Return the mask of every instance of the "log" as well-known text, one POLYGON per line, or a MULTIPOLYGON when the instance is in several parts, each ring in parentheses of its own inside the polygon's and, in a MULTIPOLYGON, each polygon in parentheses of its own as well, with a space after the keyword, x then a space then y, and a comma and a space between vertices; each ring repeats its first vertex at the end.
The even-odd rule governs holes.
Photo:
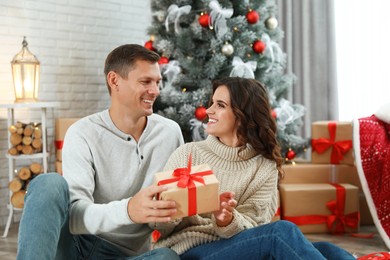
POLYGON ((22 167, 19 171, 18 173, 18 177, 22 180, 27 180, 31 178, 31 173, 30 169, 26 167, 22 167))
POLYGON ((13 155, 18 155, 19 153, 16 147, 12 147, 10 148, 9 148, 8 152, 9 154, 15 156, 13 155))
POLYGON ((22 136, 20 134, 14 133, 15 134, 11 134, 10 141, 10 143, 14 146, 15 146, 21 143, 22 141, 22 136))
POLYGON ((17 132, 16 133, 20 135, 22 135, 24 131, 24 128, 17 128, 17 132))
POLYGON ((34 150, 32 146, 30 145, 23 145, 22 152, 24 154, 33 154, 34 150))
POLYGON ((25 190, 20 190, 18 191, 13 193, 11 197, 11 204, 16 208, 23 208, 24 206, 24 199, 26 192, 25 190))
POLYGON ((32 136, 33 132, 34 132, 34 128, 33 125, 29 124, 24 128, 24 133, 23 131, 24 136, 32 136))
POLYGON ((10 181, 8 186, 9 188, 12 192, 16 192, 22 189, 24 184, 25 184, 25 181, 21 180, 19 177, 15 177, 14 179, 10 181))
POLYGON ((42 173, 42 165, 39 163, 32 163, 30 166, 30 168, 31 172, 37 175, 38 174, 42 173))
POLYGON ((38 149, 40 149, 42 146, 42 139, 40 138, 34 138, 32 142, 32 144, 33 148, 38 149))
POLYGON ((24 136, 22 139, 22 143, 25 145, 31 145, 32 143, 32 137, 30 136, 24 136))
POLYGON ((23 147, 24 146, 20 144, 16 146, 16 149, 19 153, 22 152, 23 147))
POLYGON ((17 132, 17 127, 15 125, 11 125, 11 127, 10 125, 8 129, 11 134, 13 134, 17 132))
POLYGON ((17 128, 23 128, 27 125, 26 124, 21 122, 22 121, 17 121, 15 125, 17 128))
POLYGON ((36 126, 34 129, 34 130, 33 134, 34 138, 42 138, 42 131, 40 127, 41 126, 36 126))

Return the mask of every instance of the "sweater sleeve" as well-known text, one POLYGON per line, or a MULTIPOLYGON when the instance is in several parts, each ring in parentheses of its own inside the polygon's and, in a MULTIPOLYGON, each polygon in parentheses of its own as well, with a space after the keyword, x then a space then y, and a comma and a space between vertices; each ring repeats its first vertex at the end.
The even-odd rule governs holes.
POLYGON ((66 134, 63 150, 63 157, 64 177, 69 185, 71 207, 70 208, 70 231, 74 234, 97 234, 112 231, 123 225, 127 225, 132 223, 127 213, 127 206, 129 198, 117 201, 113 201, 105 204, 95 204, 93 194, 95 187, 95 174, 93 166, 93 159, 89 149, 89 145, 75 124, 70 127, 66 134))
POLYGON ((265 159, 264 158, 253 180, 246 189, 233 213, 233 220, 227 227, 221 227, 217 226, 216 221, 213 215, 212 216, 213 227, 218 235, 223 238, 228 238, 244 230, 260 225, 269 223, 276 211, 277 207, 277 186, 278 172, 275 163, 265 159))

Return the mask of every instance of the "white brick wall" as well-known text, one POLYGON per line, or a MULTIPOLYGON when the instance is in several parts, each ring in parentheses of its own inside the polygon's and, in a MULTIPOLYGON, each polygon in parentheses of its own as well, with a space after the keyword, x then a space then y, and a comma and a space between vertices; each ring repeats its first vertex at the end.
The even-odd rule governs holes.
MULTIPOLYGON (((14 98, 11 67, 10 63, 14 56, 22 47, 23 36, 27 37, 29 50, 37 56, 41 64, 39 99, 43 101, 59 101, 61 107, 48 111, 48 138, 49 150, 53 151, 53 119, 59 117, 81 117, 107 108, 109 104, 109 98, 104 78, 103 67, 106 56, 113 48, 126 43, 134 43, 143 44, 148 38, 145 30, 151 21, 150 1, 141 0, 69 0, 65 1, 47 0, 6 0, 0 2, 0 103, 13 102, 14 98)), ((7 113, 6 109, 0 109, 0 226, 4 227, 8 216, 8 210, 6 206, 8 199, 8 161, 5 156, 8 144, 7 139, 7 113)), ((17 119, 27 122, 40 120, 39 111, 32 111, 21 110, 16 113, 17 119)), ((50 156, 49 170, 54 170, 54 156, 50 156)), ((20 213, 15 215, 15 222, 20 218, 20 213)), ((0 229, 1 236, 4 229, 0 229)))

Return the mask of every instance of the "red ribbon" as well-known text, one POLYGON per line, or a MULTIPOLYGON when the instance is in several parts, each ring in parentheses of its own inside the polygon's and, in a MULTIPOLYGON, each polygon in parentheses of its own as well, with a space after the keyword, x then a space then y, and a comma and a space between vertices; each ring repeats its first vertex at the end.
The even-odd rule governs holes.
POLYGON ((55 144, 56 149, 60 150, 64 147, 63 146, 64 141, 62 140, 57 140, 56 139, 55 144))
POLYGON ((336 189, 336 200, 331 200, 326 204, 328 208, 331 212, 331 215, 316 215, 294 216, 285 216, 283 219, 290 221, 298 225, 321 224, 326 223, 329 231, 333 234, 340 234, 345 233, 345 226, 353 229, 357 228, 359 221, 360 217, 360 213, 356 212, 350 213, 346 215, 344 213, 346 192, 344 187, 340 185, 335 183, 331 183, 336 189))
POLYGON ((331 147, 332 147, 331 158, 331 163, 335 164, 339 164, 340 160, 344 159, 343 158, 343 155, 349 151, 352 147, 352 140, 349 140, 335 141, 336 131, 336 126, 337 126, 336 122, 329 122, 328 125, 328 129, 330 138, 329 139, 323 138, 316 139, 312 139, 312 149, 320 154, 325 152, 325 151, 331 147))
POLYGON ((177 186, 181 188, 188 188, 188 216, 197 214, 196 189, 195 181, 201 183, 205 185, 203 177, 204 176, 213 174, 211 170, 203 171, 204 172, 191 173, 192 156, 190 154, 187 168, 179 168, 175 169, 172 175, 176 177, 159 181, 157 185, 162 185, 177 182, 177 186))

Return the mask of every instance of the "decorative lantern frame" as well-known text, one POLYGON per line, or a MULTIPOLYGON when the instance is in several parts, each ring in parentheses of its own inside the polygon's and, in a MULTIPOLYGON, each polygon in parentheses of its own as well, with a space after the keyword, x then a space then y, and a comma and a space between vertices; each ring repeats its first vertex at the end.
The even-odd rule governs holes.
POLYGON ((22 43, 23 46, 20 52, 15 55, 11 63, 13 78, 15 97, 15 102, 36 102, 38 99, 39 79, 40 71, 40 63, 34 54, 31 53, 28 48, 28 44, 25 36, 22 43))

